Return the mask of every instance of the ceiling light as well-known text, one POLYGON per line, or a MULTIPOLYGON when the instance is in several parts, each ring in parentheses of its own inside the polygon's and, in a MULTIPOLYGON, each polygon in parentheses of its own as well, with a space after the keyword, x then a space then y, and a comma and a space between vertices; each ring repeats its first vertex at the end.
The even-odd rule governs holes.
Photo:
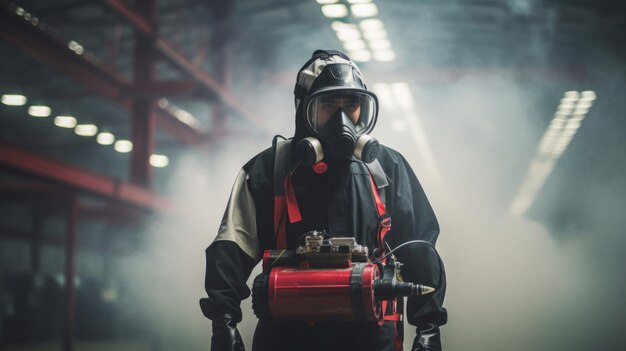
MULTIPOLYGON (((173 115, 179 120, 184 123, 195 129, 200 129, 200 122, 190 113, 168 102, 166 106, 164 103, 166 101, 163 101, 163 105, 167 107, 164 108, 173 115)), ((164 100, 166 99, 161 99, 164 100)))
POLYGON ((369 40, 374 40, 383 39, 387 38, 387 34, 385 30, 383 29, 379 29, 375 30, 372 30, 364 32, 364 37, 368 39, 369 40))
POLYGON ((589 110, 589 107, 579 106, 577 106, 575 110, 574 109, 573 114, 578 115, 582 115, 586 114, 589 110))
POLYGON ((73 40, 68 43, 68 48, 76 53, 76 54, 81 55, 84 53, 84 48, 79 44, 75 41, 74 42, 73 40))
POLYGON ((581 94, 581 99, 583 99, 587 100, 592 101, 596 99, 596 93, 593 91, 583 91, 581 94))
POLYGON ((590 100, 583 99, 579 100, 576 106, 578 108, 590 108, 592 105, 593 104, 591 100, 590 100))
POLYGON ((552 128, 560 129, 566 124, 566 120, 564 119, 558 118, 554 118, 550 123, 549 127, 550 126, 552 128))
POLYGON ((577 129, 580 127, 581 123, 581 121, 577 119, 576 120, 572 119, 570 119, 565 127, 567 129, 577 129))
POLYGON ((56 116, 54 120, 54 124, 59 127, 64 128, 73 128, 76 126, 77 122, 76 118, 72 116, 56 116))
POLYGON ((563 103, 567 104, 574 103, 578 101, 578 98, 576 97, 564 97, 560 100, 562 104, 563 103))
POLYGON ((564 100, 560 100, 562 101, 558 106, 556 111, 562 114, 569 115, 576 105, 575 102, 577 101, 564 100))
POLYGON ((167 99, 165 98, 160 98, 157 103, 159 107, 163 108, 163 109, 167 108, 169 103, 167 99))
POLYGON ((366 48, 366 45, 364 41, 360 39, 355 40, 345 41, 343 44, 344 48, 348 51, 355 51, 362 50, 366 48))
POLYGON ((102 132, 97 135, 97 139, 96 140, 98 144, 103 145, 109 145, 113 144, 115 140, 115 136, 112 133, 108 132, 102 132))
POLYGON ((3 94, 1 98, 2 103, 6 105, 13 106, 22 106, 26 104, 27 100, 27 99, 24 95, 12 94, 3 94))
POLYGON ((525 213, 533 203, 539 191, 553 170, 556 162, 566 150, 579 128, 595 97, 595 93, 588 91, 580 93, 576 91, 567 91, 561 100, 553 119, 542 137, 536 154, 530 165, 524 180, 519 187, 515 198, 510 206, 509 211, 514 214, 521 215, 525 213))
POLYGON ((557 110, 554 115, 554 118, 567 119, 568 115, 569 114, 566 114, 561 111, 559 111, 557 110))
POLYGON ((366 62, 371 60, 371 53, 367 50, 359 50, 357 51, 349 52, 349 57, 353 60, 359 62, 366 62))
POLYGON ((577 99, 572 99, 562 98, 560 104, 558 105, 567 108, 573 108, 575 104, 577 101, 577 99))
POLYGON ((361 37, 360 31, 357 29, 352 29, 346 28, 336 32, 338 38, 342 41, 349 41, 354 40, 362 38, 361 37))
POLYGON ((318 4, 323 5, 329 4, 333 4, 339 1, 337 0, 316 0, 318 4))
POLYGON ((114 145, 114 149, 118 152, 123 153, 127 153, 133 150, 133 144, 131 141, 127 140, 117 140, 114 145))
POLYGON ((332 29, 336 31, 338 31, 346 28, 357 29, 357 27, 355 24, 342 22, 343 21, 333 21, 331 24, 332 29))
POLYGON ((176 109, 174 113, 175 117, 182 122, 188 125, 192 125, 196 122, 195 117, 188 112, 184 110, 180 109, 176 109))
POLYGON ((369 42, 369 47, 373 50, 386 50, 391 49, 391 43, 389 40, 385 39, 376 39, 378 40, 373 40, 369 42))
POLYGON ((578 99, 579 97, 579 93, 576 91, 568 91, 564 93, 564 98, 574 99, 578 99))
POLYGON ((97 126, 92 124, 83 124, 79 125, 76 125, 75 129, 74 130, 77 135, 82 136, 93 136, 97 134, 97 130, 98 130, 97 126))
POLYGON ((348 10, 346 6, 342 4, 332 4, 328 5, 323 5, 321 8, 322 12, 326 17, 331 18, 337 18, 346 17, 348 14, 348 10))
POLYGON ((351 10, 353 15, 356 17, 361 17, 359 18, 368 17, 372 17, 378 15, 378 9, 376 5, 372 3, 366 3, 362 4, 356 4, 351 6, 351 10))
POLYGON ((361 21, 359 25, 363 31, 368 31, 381 29, 384 27, 383 23, 380 19, 376 18, 371 18, 373 19, 366 19, 361 21))
POLYGON ((28 114, 34 117, 48 117, 51 113, 51 108, 47 106, 43 105, 31 105, 28 110, 28 114))
POLYGON ((165 155, 152 154, 149 161, 152 166, 154 167, 161 168, 166 167, 169 163, 169 158, 165 155))
POLYGON ((395 52, 392 50, 384 50, 380 51, 375 51, 373 52, 374 58, 376 61, 383 62, 390 62, 394 60, 395 60, 396 56, 395 52))

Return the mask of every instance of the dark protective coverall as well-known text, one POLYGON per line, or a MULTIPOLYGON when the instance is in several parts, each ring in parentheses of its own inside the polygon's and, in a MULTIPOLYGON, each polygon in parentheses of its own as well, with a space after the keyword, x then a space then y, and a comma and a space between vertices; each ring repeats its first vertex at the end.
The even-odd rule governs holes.
MULTIPOLYGON (((274 175, 275 147, 271 147, 253 158, 242 168, 236 180, 217 238, 206 250, 207 265, 205 287, 211 302, 218 311, 233 316, 236 323, 242 319, 240 301, 248 297, 250 292, 246 282, 253 268, 259 261, 265 249, 275 249, 274 216, 274 175)), ((325 174, 317 174, 308 167, 300 166, 294 172, 292 182, 303 220, 294 224, 286 221, 287 249, 297 249, 299 236, 311 230, 325 230, 333 236, 354 236, 359 244, 366 245, 371 253, 377 246, 378 216, 370 182, 370 174, 364 162, 353 159, 328 161, 329 167, 325 174)), ((255 332, 252 350, 395 350, 394 341, 396 330, 393 321, 385 321, 381 328, 376 322, 319 322, 314 324, 295 321, 260 321, 255 332)), ((434 245, 439 233, 438 222, 420 184, 407 162, 398 152, 382 145, 377 158, 388 179, 388 185, 378 190, 384 198, 387 212, 392 217, 392 226, 385 239, 391 248, 415 239, 428 241, 434 245)), ((401 272, 404 280, 428 285, 437 289, 434 294, 408 298, 406 320, 417 328, 418 338, 433 335, 431 345, 435 351, 440 349, 438 328, 447 322, 447 311, 442 306, 446 286, 443 266, 434 248, 427 245, 410 244, 396 251, 395 255, 404 265, 401 272)), ((290 164, 296 165, 292 156, 290 164)))

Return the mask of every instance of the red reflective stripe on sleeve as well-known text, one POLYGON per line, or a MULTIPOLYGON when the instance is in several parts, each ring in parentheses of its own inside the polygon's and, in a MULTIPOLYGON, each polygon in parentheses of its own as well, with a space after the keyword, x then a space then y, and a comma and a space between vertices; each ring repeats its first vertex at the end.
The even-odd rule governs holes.
POLYGON ((302 220, 301 214, 298 206, 296 197, 293 188, 291 180, 291 173, 285 177, 285 189, 287 205, 287 210, 289 217, 290 223, 294 223, 298 222, 302 220))
POLYGON ((285 227, 286 223, 285 224, 286 219, 283 213, 285 210, 285 196, 274 196, 274 231, 276 236, 275 240, 276 244, 276 249, 285 249, 287 248, 285 227))

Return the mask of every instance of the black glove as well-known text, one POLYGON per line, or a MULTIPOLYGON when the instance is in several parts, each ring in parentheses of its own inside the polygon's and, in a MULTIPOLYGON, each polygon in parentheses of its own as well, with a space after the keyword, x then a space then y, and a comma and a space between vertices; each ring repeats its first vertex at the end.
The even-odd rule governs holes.
POLYGON ((434 325, 427 324, 421 326, 416 329, 416 335, 411 351, 441 351, 440 331, 438 326, 434 325))
POLYGON ((236 323, 231 315, 226 314, 213 319, 212 328, 213 334, 211 338, 211 351, 245 351, 244 345, 240 334, 236 328, 236 323))

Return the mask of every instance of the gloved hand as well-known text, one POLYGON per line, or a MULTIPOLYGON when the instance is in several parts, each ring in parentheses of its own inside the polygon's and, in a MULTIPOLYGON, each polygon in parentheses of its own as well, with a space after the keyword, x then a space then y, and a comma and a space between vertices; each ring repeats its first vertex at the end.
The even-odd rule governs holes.
POLYGON ((438 326, 429 324, 419 326, 416 330, 416 335, 411 351, 441 351, 440 331, 438 326))
POLYGON ((211 351, 245 351, 244 345, 240 334, 236 328, 236 323, 231 315, 226 314, 213 319, 212 328, 213 334, 211 338, 211 351))

